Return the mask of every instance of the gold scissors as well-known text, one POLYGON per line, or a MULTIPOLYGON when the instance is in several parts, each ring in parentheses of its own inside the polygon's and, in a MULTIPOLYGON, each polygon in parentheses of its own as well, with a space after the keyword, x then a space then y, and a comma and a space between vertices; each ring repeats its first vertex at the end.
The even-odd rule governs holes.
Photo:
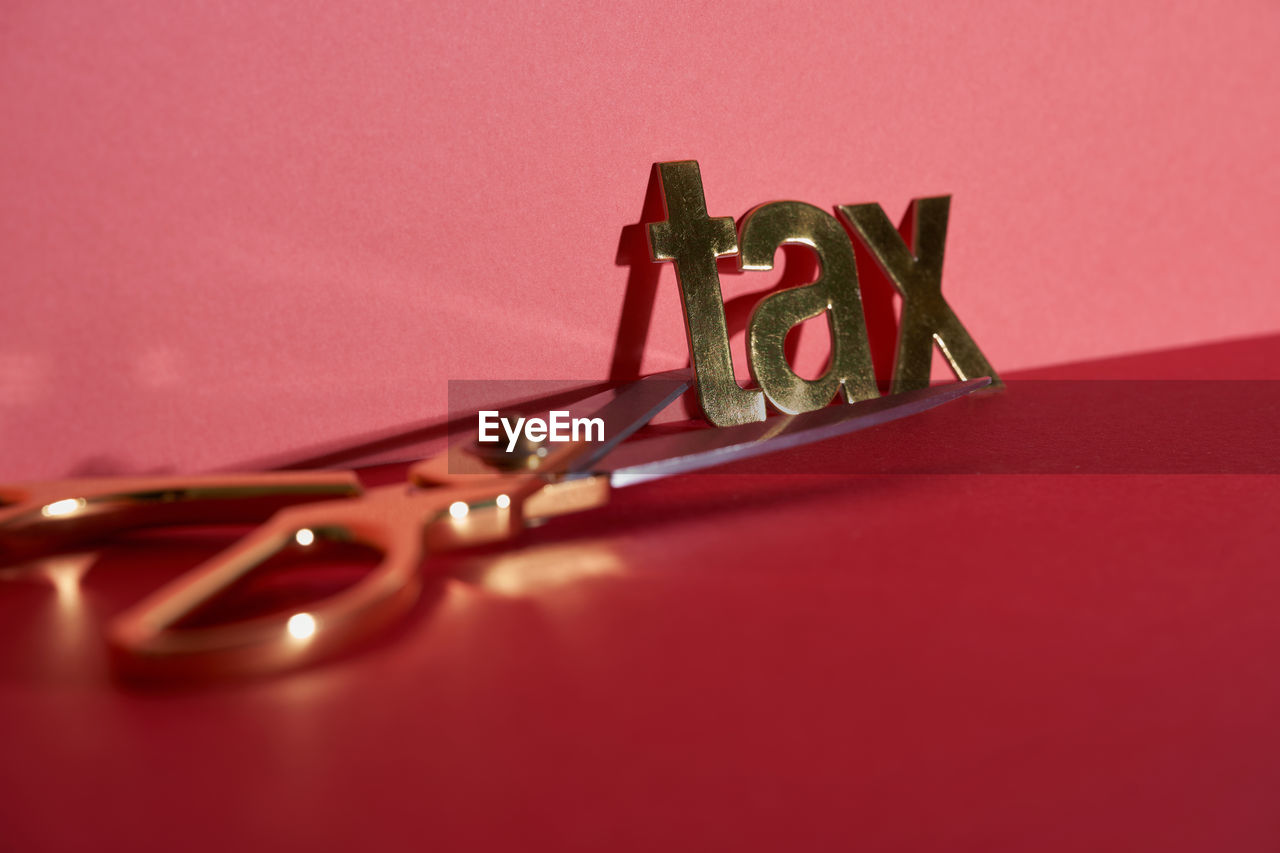
POLYGON ((353 471, 287 471, 243 474, 84 479, 0 486, 0 560, 31 559, 122 531, 159 525, 264 522, 229 548, 168 583, 112 621, 106 632, 114 663, 125 674, 164 677, 213 677, 278 671, 332 656, 384 629, 404 615, 421 593, 423 560, 430 553, 513 538, 528 524, 606 504, 614 489, 810 443, 904 417, 952 401, 990 383, 982 378, 737 426, 625 440, 692 386, 691 370, 651 375, 624 387, 593 414, 604 421, 604 440, 544 444, 504 461, 461 444, 410 466, 407 482, 364 490, 353 471), (306 549, 320 540, 356 543, 379 551, 382 561, 359 581, 295 614, 280 613, 209 626, 179 627, 183 620, 275 555, 289 548, 306 549))

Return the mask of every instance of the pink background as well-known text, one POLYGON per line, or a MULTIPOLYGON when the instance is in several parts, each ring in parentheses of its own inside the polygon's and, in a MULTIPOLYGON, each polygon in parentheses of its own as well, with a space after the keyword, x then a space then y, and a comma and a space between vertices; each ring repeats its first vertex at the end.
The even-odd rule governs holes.
MULTIPOLYGON (((88 472, 209 468, 444 415, 448 378, 604 379, 609 376, 630 269, 617 262, 624 228, 639 221, 652 161, 699 159, 712 215, 739 216, 757 202, 792 197, 822 206, 878 200, 895 220, 913 195, 954 194, 943 292, 1001 371, 1280 330, 1277 270, 1280 7, 1273 3, 882 4, 558 4, 267 4, 238 0, 183 9, 163 2, 65 5, 10 1, 0 13, 0 239, 4 300, 0 323, 0 480, 88 472)), ((687 356, 671 269, 663 267, 642 369, 680 366, 687 356)), ((768 287, 777 273, 725 277, 726 296, 768 287)))

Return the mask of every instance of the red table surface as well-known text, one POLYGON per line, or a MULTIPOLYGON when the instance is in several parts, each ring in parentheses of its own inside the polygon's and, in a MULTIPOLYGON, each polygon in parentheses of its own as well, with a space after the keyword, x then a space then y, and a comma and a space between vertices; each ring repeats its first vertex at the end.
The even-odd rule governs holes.
MULTIPOLYGON (((955 434, 972 444, 1018 407, 1017 385, 999 400, 972 400, 725 474, 692 475, 622 491, 609 507, 529 531, 518 549, 440 556, 425 601, 393 636, 337 662, 270 679, 197 688, 132 689, 110 679, 99 634, 104 622, 158 583, 225 544, 213 535, 156 536, 40 570, 11 568, 0 575, 1 844, 7 849, 174 849, 813 850, 1275 850, 1280 848, 1280 560, 1276 560, 1280 479, 1272 474, 808 474, 816 457, 847 466, 869 448, 904 459, 923 447, 935 458, 955 434)), ((1275 378, 1279 337, 1036 373, 1040 376, 1275 378)), ((1275 410, 1266 410, 1230 437, 1275 458, 1275 410)), ((1080 431, 1062 414, 1040 422, 1041 437, 1080 431)), ((1123 425, 1140 414, 1116 399, 1100 421, 1123 425)))

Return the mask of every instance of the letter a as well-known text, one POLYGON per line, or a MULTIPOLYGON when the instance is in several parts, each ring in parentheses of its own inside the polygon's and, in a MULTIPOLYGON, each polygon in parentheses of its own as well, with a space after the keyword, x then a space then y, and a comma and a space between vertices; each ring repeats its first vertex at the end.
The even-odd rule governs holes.
POLYGON ((771 404, 783 413, 794 414, 827 406, 839 390, 847 403, 879 397, 870 355, 853 250, 848 236, 833 215, 804 202, 784 201, 762 205, 751 210, 743 220, 740 233, 740 269, 772 270, 776 248, 787 243, 806 245, 818 255, 822 270, 817 281, 768 295, 755 308, 749 321, 747 342, 750 371, 771 404), (785 339, 792 326, 826 312, 831 341, 830 365, 821 377, 810 381, 792 371, 784 352, 785 339))

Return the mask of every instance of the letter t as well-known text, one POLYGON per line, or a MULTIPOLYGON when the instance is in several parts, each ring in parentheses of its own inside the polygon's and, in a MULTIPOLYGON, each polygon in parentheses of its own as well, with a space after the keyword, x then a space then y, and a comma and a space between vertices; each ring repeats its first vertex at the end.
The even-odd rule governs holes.
POLYGON ((652 261, 674 261, 700 401, 706 418, 718 427, 765 420, 765 406, 762 391, 742 389, 735 380, 716 258, 738 254, 735 224, 731 217, 709 218, 697 162, 682 161, 657 164, 667 220, 648 225, 649 248, 652 261))

